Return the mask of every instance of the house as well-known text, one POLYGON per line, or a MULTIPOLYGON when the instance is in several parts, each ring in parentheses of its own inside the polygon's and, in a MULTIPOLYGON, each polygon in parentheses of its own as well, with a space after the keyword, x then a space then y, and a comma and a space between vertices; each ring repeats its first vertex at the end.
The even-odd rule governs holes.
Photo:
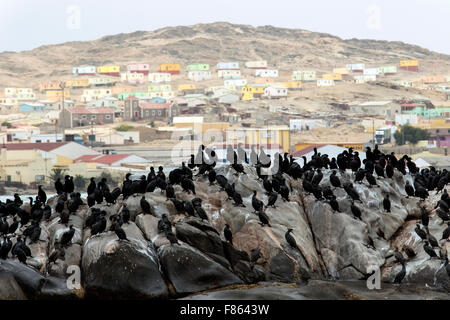
POLYGON ((20 141, 28 141, 30 138, 32 136, 40 133, 40 129, 36 127, 31 126, 28 126, 24 127, 20 127, 10 128, 6 129, 6 140, 7 142, 20 141))
POLYGON ((151 121, 156 120, 167 120, 179 114, 179 109, 175 104, 165 103, 145 103, 136 98, 132 96, 125 100, 124 111, 124 121, 132 121, 147 120, 151 121))
POLYGON ((353 76, 355 83, 360 83, 358 84, 365 83, 371 81, 376 81, 377 79, 376 75, 371 75, 364 74, 360 75, 355 75, 353 76))
POLYGON ((227 104, 231 104, 239 101, 240 99, 240 95, 233 93, 228 92, 221 95, 215 95, 210 99, 213 99, 217 101, 218 103, 227 104))
POLYGON ((264 84, 247 84, 241 88, 242 96, 242 100, 249 100, 255 98, 259 98, 264 94, 264 90, 267 86, 264 84))
POLYGON ((229 141, 234 144, 241 143, 250 145, 254 144, 255 145, 263 144, 264 145, 280 145, 283 152, 289 152, 290 146, 290 132, 288 126, 270 126, 263 128, 235 128, 226 130, 226 141, 229 141))
POLYGON ((96 135, 96 141, 102 142, 106 145, 119 145, 138 144, 140 141, 140 131, 118 131, 114 130, 114 131, 110 130, 110 132, 103 132, 96 135))
POLYGON ((196 89, 196 85, 191 83, 189 84, 179 84, 177 90, 181 95, 192 94, 190 93, 195 93, 196 89))
POLYGON ((148 81, 152 83, 171 82, 171 74, 169 73, 158 72, 154 73, 149 73, 148 76, 148 81))
POLYGON ((194 70, 192 71, 188 71, 188 79, 192 80, 193 81, 201 81, 210 80, 211 78, 211 73, 210 71, 198 70, 194 70))
POLYGON ((232 86, 238 88, 243 86, 247 84, 247 79, 227 79, 229 80, 224 80, 224 86, 232 86))
POLYGON ((79 88, 86 88, 90 87, 90 83, 88 79, 82 79, 84 80, 78 79, 74 79, 76 80, 69 80, 65 81, 65 87, 68 88, 78 89, 79 88))
POLYGON ((217 71, 222 70, 239 70, 239 62, 219 62, 216 66, 217 71))
POLYGON ((274 78, 264 77, 257 77, 254 79, 254 83, 257 84, 264 84, 268 85, 274 83, 274 78))
POLYGON ((120 66, 116 65, 103 65, 105 66, 101 66, 97 67, 97 73, 105 75, 115 76, 116 77, 120 77, 120 66))
POLYGON ((60 133, 54 133, 56 134, 51 133, 53 134, 35 134, 30 137, 30 143, 48 143, 63 142, 64 140, 64 134, 60 133))
POLYGON ((274 84, 264 88, 264 92, 263 97, 270 99, 276 99, 283 98, 287 98, 287 89, 284 85, 278 84, 274 84))
POLYGON ((291 132, 306 131, 308 131, 314 128, 319 127, 324 127, 326 126, 323 120, 319 119, 290 119, 289 126, 291 132))
POLYGON ((382 74, 382 72, 381 68, 366 68, 368 69, 364 69, 363 72, 364 75, 373 75, 377 76, 381 74, 382 74))
POLYGON ((342 74, 338 73, 327 73, 322 75, 322 79, 325 79, 337 81, 341 81, 342 79, 342 74))
POLYGON ((46 91, 45 93, 45 97, 47 100, 56 99, 62 99, 64 96, 64 100, 66 98, 70 98, 71 95, 69 90, 68 89, 64 89, 64 91, 60 89, 61 90, 54 90, 46 91))
POLYGON ((390 75, 396 74, 397 72, 397 67, 395 66, 382 66, 381 68, 380 66, 381 72, 381 73, 385 75, 385 76, 390 75))
POLYGON ((5 97, 0 97, 0 104, 1 104, 6 107, 12 107, 18 105, 18 101, 17 98, 5 97))
POLYGON ((417 114, 396 114, 395 117, 395 124, 398 125, 402 126, 407 124, 410 125, 414 125, 418 124, 419 118, 417 114))
POLYGON ((122 93, 118 94, 118 100, 121 101, 122 101, 128 98, 129 97, 133 96, 140 99, 151 99, 148 92, 132 92, 128 93, 122 93))
POLYGON ((158 72, 174 74, 179 74, 180 72, 180 64, 160 64, 158 70, 158 72))
POLYGON ((75 107, 71 108, 66 108, 60 113, 60 117, 58 122, 65 128, 72 128, 80 126, 97 125, 101 125, 114 122, 114 112, 112 109, 104 107, 75 107))
POLYGON ((279 83, 283 85, 289 90, 287 91, 294 90, 301 90, 302 88, 302 82, 300 81, 286 81, 285 82, 281 82, 279 83))
POLYGON ((49 176, 53 168, 69 169, 71 175, 85 172, 85 168, 81 168, 78 172, 69 167, 73 162, 73 160, 85 155, 99 155, 97 151, 74 142, 55 142, 53 143, 7 143, 2 145, 0 150, 1 154, 0 159, 1 179, 4 181, 10 181, 21 182, 27 184, 34 182, 43 181, 49 176))
POLYGON ((249 69, 264 69, 268 67, 267 61, 263 60, 259 60, 261 61, 249 61, 245 62, 245 67, 249 69))
POLYGON ((172 90, 172 89, 171 85, 167 84, 161 84, 159 85, 149 85, 148 88, 148 95, 150 98, 159 97, 166 99, 174 98, 175 94, 172 90))
MULTIPOLYGON (((61 110, 62 108, 62 99, 53 99, 51 100, 39 100, 38 103, 40 103, 44 105, 46 110, 61 110)), ((73 107, 75 106, 75 102, 74 101, 65 99, 64 102, 64 107, 73 107)))
POLYGON ((75 163, 94 163, 101 167, 110 166, 121 166, 125 164, 136 163, 147 163, 148 160, 138 156, 131 154, 100 154, 98 155, 88 155, 82 156, 74 160, 75 163))
POLYGON ((19 106, 19 112, 27 112, 44 111, 45 109, 45 105, 41 103, 24 103, 19 106))
POLYGON ((16 98, 19 100, 24 100, 24 98, 32 100, 33 99, 35 99, 35 95, 32 88, 5 88, 4 91, 5 97, 9 97, 16 98))
POLYGON ((334 80, 330 79, 318 79, 317 82, 317 87, 324 87, 335 86, 335 84, 334 80))
POLYGON ((187 71, 209 71, 210 69, 210 65, 208 64, 190 64, 188 65, 187 66, 187 71))
POLYGON ((422 79, 423 83, 428 84, 434 84, 445 83, 446 81, 446 80, 444 76, 428 76, 422 79))
POLYGON ((400 63, 400 69, 403 70, 417 72, 419 71, 419 64, 418 60, 401 60, 400 63))
POLYGON ((406 87, 412 87, 412 81, 406 80, 398 80, 393 82, 395 83, 395 84, 406 87))
POLYGON ((120 74, 121 80, 123 82, 127 82, 131 84, 140 84, 144 83, 144 73, 132 72, 128 71, 120 74))
POLYGON ((44 94, 48 91, 58 91, 62 90, 61 85, 62 84, 56 81, 50 81, 48 82, 44 82, 39 84, 39 92, 43 94, 44 94))
POLYGON ((109 77, 97 77, 95 78, 89 78, 88 80, 90 85, 97 87, 104 86, 111 86, 116 84, 116 82, 113 78, 109 77))
POLYGON ((316 79, 316 71, 306 70, 297 70, 292 73, 292 80, 297 81, 315 81, 316 79))
POLYGON ((365 64, 363 63, 359 63, 357 64, 347 64, 346 67, 349 71, 349 72, 354 73, 363 73, 363 72, 365 68, 365 64))
POLYGON ((111 96, 107 96, 109 97, 100 98, 99 100, 92 100, 87 103, 87 107, 105 107, 113 109, 118 109, 119 107, 119 99, 111 96))
POLYGON ((367 114, 383 116, 387 119, 395 120, 395 114, 401 114, 401 105, 395 102, 391 101, 368 101, 358 105, 354 105, 350 106, 350 111, 354 113, 363 113, 367 114))
POLYGON ((278 77, 278 70, 270 69, 256 69, 255 72, 255 77, 267 77, 274 78, 278 77))
POLYGON ((150 69, 149 64, 131 64, 127 66, 127 71, 130 73, 141 73, 145 75, 147 75, 148 74, 150 69))
POLYGON ((83 90, 83 93, 81 97, 82 102, 86 103, 91 101, 94 100, 98 100, 103 98, 112 96, 112 91, 109 87, 105 89, 87 89, 83 90))
POLYGON ((343 75, 349 75, 349 70, 346 68, 333 68, 333 73, 335 73, 343 75))
POLYGON ((96 67, 94 66, 81 66, 77 67, 74 67, 72 70, 73 75, 77 76, 84 75, 95 75, 96 73, 96 67))
POLYGON ((225 70, 221 69, 222 70, 218 70, 218 76, 219 78, 230 79, 237 79, 241 78, 241 74, 240 70, 235 70, 229 69, 225 70))

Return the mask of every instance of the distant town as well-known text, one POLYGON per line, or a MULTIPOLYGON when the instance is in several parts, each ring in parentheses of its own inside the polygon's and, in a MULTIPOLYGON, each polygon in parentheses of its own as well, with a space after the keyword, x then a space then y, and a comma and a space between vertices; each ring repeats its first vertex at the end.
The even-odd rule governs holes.
MULTIPOLYGON (((225 161, 227 143, 235 146, 240 142, 248 152, 252 146, 264 146, 269 154, 288 152, 297 157, 307 156, 315 149, 325 148, 330 157, 350 147, 362 153, 366 146, 376 144, 400 154, 402 150, 395 140, 395 134, 405 124, 427 131, 426 138, 411 144, 407 139, 401 143, 412 156, 418 165, 444 167, 450 140, 450 104, 439 105, 427 98, 386 99, 378 101, 329 102, 330 112, 299 112, 284 102, 301 95, 310 90, 326 90, 341 86, 354 86, 377 82, 392 87, 414 88, 436 92, 440 101, 450 101, 450 76, 440 75, 419 76, 419 60, 399 60, 394 65, 368 66, 363 63, 346 64, 322 74, 313 70, 292 70, 288 73, 279 71, 264 61, 220 62, 214 67, 202 63, 183 66, 177 63, 154 66, 145 63, 127 65, 73 66, 71 78, 40 83, 38 88, 6 87, 0 97, 1 145, 0 177, 6 186, 34 185, 53 182, 55 177, 67 171, 81 180, 100 176, 106 172, 120 181, 127 172, 148 172, 150 166, 164 165, 169 167, 174 158, 173 149, 181 139, 212 145, 221 161, 225 161), (219 132, 224 139, 211 141, 209 132, 219 132), (347 135, 343 134, 344 128, 352 128, 347 135)), ((190 153, 179 156, 188 159, 190 153)))

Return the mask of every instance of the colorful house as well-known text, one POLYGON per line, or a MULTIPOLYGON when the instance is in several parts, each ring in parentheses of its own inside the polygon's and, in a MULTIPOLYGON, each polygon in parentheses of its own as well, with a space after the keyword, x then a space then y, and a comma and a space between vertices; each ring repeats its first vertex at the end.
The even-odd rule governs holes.
POLYGON ((268 67, 267 61, 263 60, 259 60, 261 61, 249 61, 245 62, 245 67, 249 69, 264 69, 268 67))
POLYGON ((342 74, 338 73, 327 73, 322 75, 322 79, 327 79, 337 81, 341 81, 342 79, 342 74))
POLYGON ((180 72, 180 64, 160 64, 158 70, 158 72, 174 74, 179 74, 180 72))
POLYGON ((267 77, 274 78, 278 77, 278 70, 272 69, 256 69, 255 72, 255 77, 267 77))
POLYGON ((278 84, 274 84, 265 88, 264 91, 263 97, 270 99, 274 99, 285 98, 287 97, 287 89, 284 85, 278 84))
POLYGON ((104 86, 110 86, 115 84, 116 82, 110 77, 97 77, 95 78, 89 78, 88 80, 90 85, 97 86, 95 87, 104 86))
POLYGON ((349 75, 349 70, 346 68, 334 68, 333 71, 333 73, 335 73, 343 75, 349 75))
POLYGON ((419 71, 419 64, 418 60, 401 60, 400 63, 400 69, 408 71, 412 71, 417 72, 419 71))
POLYGON ((150 67, 149 69, 149 64, 131 64, 127 66, 127 71, 131 73, 141 73, 145 75, 146 75, 149 73, 150 67))
POLYGON ((79 79, 75 80, 69 80, 65 81, 65 87, 70 88, 76 89, 79 88, 86 88, 90 87, 90 83, 88 79, 83 80, 79 79))
POLYGON ((100 125, 114 123, 114 112, 112 109, 104 107, 74 107, 72 108, 65 108, 60 114, 59 123, 63 125, 64 128, 72 128, 80 126, 87 126, 91 124, 100 125))
POLYGON ((120 76, 120 66, 116 65, 104 65, 106 66, 101 66, 97 67, 97 73, 105 75, 108 75, 118 77, 120 76))
POLYGON ((224 80, 224 86, 242 87, 246 85, 247 83, 247 79, 227 79, 229 80, 224 80))
POLYGON ((217 71, 222 70, 238 70, 239 68, 239 62, 219 62, 216 66, 217 71))
POLYGON ((316 71, 306 70, 297 70, 293 72, 292 76, 292 80, 297 81, 316 81, 316 71))
POLYGON ((189 64, 187 67, 187 71, 209 71, 210 69, 210 65, 208 64, 189 64))
POLYGON ((96 73, 96 67, 94 66, 81 66, 77 67, 74 67, 72 70, 73 75, 77 76, 84 75, 95 75, 96 73))
POLYGON ((326 87, 335 86, 335 84, 334 80, 330 79, 318 79, 317 82, 317 87, 326 87))
POLYGON ((144 83, 144 73, 132 72, 128 72, 130 71, 123 73, 120 74, 122 83, 123 82, 127 82, 131 84, 140 84, 144 83))
POLYGON ((363 73, 363 72, 365 68, 365 64, 363 63, 359 63, 357 64, 347 64, 346 67, 351 73, 363 73))
POLYGON ((149 73, 148 76, 148 81, 153 83, 170 82, 171 82, 171 75, 170 73, 166 73, 159 72, 155 73, 149 73))
POLYGON ((55 81, 52 81, 48 82, 40 83, 39 88, 39 93, 40 91, 43 95, 44 94, 48 91, 53 91, 57 90, 57 91, 61 90, 61 83, 55 81))
POLYGON ((387 75, 392 75, 397 73, 397 67, 395 66, 383 66, 379 68, 381 69, 381 72, 382 74, 387 75))
POLYGON ((287 81, 283 82, 279 82, 283 85, 289 90, 301 90, 302 88, 302 82, 300 81, 287 81))
POLYGON ((247 84, 241 88, 242 96, 242 100, 249 100, 260 97, 264 94, 264 89, 265 89, 267 85, 263 84, 247 84))
POLYGON ((188 71, 188 79, 192 80, 193 81, 201 81, 210 80, 211 78, 211 72, 209 71, 198 70, 188 71))
POLYGON ((229 69, 225 70, 221 69, 222 70, 218 70, 218 76, 219 78, 228 79, 237 79, 241 78, 241 73, 239 69, 235 70, 229 69))

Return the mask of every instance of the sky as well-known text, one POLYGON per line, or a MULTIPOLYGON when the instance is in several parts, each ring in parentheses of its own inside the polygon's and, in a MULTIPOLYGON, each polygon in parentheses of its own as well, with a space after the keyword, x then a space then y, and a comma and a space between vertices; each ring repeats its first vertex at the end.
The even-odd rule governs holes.
POLYGON ((418 45, 437 52, 450 54, 450 0, 215 0, 68 0, 0 0, 0 33, 2 37, 0 44, 0 51, 17 51, 30 50, 43 45, 56 44, 71 41, 79 41, 94 40, 106 35, 133 32, 139 30, 153 30, 165 27, 222 21, 256 26, 271 25, 278 27, 295 28, 327 33, 346 39, 354 38, 399 41, 418 45))

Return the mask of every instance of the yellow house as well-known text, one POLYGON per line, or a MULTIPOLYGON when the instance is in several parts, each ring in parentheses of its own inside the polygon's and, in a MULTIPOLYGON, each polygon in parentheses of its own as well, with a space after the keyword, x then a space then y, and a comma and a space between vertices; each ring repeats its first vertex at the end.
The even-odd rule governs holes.
POLYGON ((414 67, 419 65, 419 64, 418 60, 401 60, 400 62, 400 66, 403 67, 414 67))
POLYGON ((302 87, 302 82, 300 81, 285 81, 280 83, 285 86, 288 90, 294 90, 301 89, 302 87))
POLYGON ((106 66, 101 66, 97 67, 97 73, 104 74, 112 74, 116 75, 120 74, 120 66, 116 65, 104 65, 106 66))
POLYGON ((178 86, 178 91, 193 90, 197 89, 195 84, 181 84, 179 85, 178 86))
POLYGON ((65 86, 68 88, 85 88, 90 86, 90 83, 88 79, 84 79, 86 80, 68 80, 65 82, 65 86))
POLYGON ((326 73, 328 74, 323 74, 322 78, 325 79, 333 80, 337 81, 341 81, 342 79, 342 74, 338 73, 326 73))
POLYGON ((348 75, 349 73, 348 69, 346 68, 334 68, 333 71, 333 73, 344 75, 348 75))
MULTIPOLYGON (((61 90, 57 90, 53 91, 45 91, 46 99, 61 98, 62 98, 63 94, 63 91, 61 90)), ((64 98, 70 98, 70 91, 66 89, 64 91, 64 98)))
POLYGON ((242 94, 242 100, 249 100, 255 98, 256 96, 260 96, 264 94, 264 90, 266 86, 267 85, 261 84, 254 84, 252 85, 248 84, 244 86, 243 86, 241 90, 242 94))
POLYGON ((290 131, 288 126, 269 126, 265 128, 235 128, 226 130, 227 137, 227 141, 230 141, 231 144, 235 144, 242 143, 250 145, 280 145, 284 153, 290 151, 290 131))

